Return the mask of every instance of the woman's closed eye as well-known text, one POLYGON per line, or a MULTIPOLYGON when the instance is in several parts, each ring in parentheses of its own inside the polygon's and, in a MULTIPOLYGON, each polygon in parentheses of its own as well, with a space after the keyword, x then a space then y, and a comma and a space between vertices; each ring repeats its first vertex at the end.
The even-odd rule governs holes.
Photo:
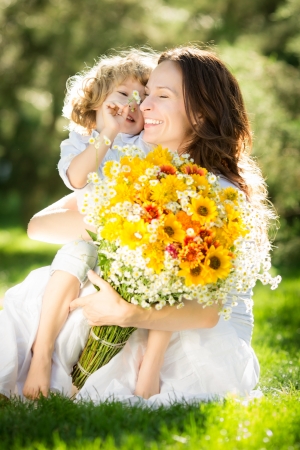
MULTIPOLYGON (((165 95, 160 95, 157 97, 162 98, 169 98, 169 96, 165 95)), ((144 96, 145 98, 149 96, 149 93, 145 93, 144 96)))
POLYGON ((126 92, 122 91, 116 91, 119 93, 124 96, 128 97, 128 94, 126 92))

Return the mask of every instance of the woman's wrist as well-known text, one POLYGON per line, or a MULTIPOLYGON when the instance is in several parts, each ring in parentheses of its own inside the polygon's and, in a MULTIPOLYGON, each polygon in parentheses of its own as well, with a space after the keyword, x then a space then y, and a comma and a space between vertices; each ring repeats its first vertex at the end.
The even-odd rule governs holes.
POLYGON ((143 328, 143 323, 147 323, 149 316, 149 311, 145 309, 140 306, 129 303, 122 299, 122 304, 121 311, 122 311, 120 319, 120 327, 130 327, 143 328))

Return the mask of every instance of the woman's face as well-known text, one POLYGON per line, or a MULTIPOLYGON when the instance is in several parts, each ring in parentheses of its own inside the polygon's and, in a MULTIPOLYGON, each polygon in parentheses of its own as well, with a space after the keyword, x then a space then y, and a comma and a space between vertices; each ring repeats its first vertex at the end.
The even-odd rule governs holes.
POLYGON ((182 86, 182 74, 179 66, 174 61, 164 61, 157 66, 151 74, 145 90, 147 95, 141 106, 141 110, 143 114, 145 123, 144 126, 144 140, 149 143, 155 144, 159 144, 173 151, 177 151, 184 144, 192 130, 187 117, 185 109, 182 86))

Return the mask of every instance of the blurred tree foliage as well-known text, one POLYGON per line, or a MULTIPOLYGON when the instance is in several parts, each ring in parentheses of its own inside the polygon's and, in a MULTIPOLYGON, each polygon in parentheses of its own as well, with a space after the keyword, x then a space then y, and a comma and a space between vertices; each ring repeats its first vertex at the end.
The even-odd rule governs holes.
POLYGON ((153 0, 149 2, 138 0, 87 0, 83 2, 66 0, 0 0, 0 80, 0 164, 1 210, 3 215, 14 214, 25 224, 34 212, 68 192, 59 177, 56 168, 59 157, 59 143, 68 135, 62 128, 67 124, 61 116, 66 79, 88 65, 92 65, 95 58, 113 48, 147 44, 158 50, 188 42, 213 42, 222 58, 226 61, 240 81, 253 126, 255 139, 254 149, 268 182, 271 197, 281 217, 281 229, 277 236, 276 262, 288 265, 300 260, 300 166, 299 162, 300 148, 300 81, 299 77, 300 57, 300 2, 296 0, 210 0, 153 0))

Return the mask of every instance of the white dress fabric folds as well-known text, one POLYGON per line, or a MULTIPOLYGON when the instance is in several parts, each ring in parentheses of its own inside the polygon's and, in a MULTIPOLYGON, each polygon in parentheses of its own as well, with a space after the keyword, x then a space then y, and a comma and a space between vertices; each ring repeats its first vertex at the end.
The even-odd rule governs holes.
MULTIPOLYGON (((226 321, 221 317, 217 325, 210 329, 199 329, 174 332, 167 350, 160 376, 161 382, 161 392, 143 403, 150 405, 168 405, 176 401, 193 402, 224 398, 229 392, 238 396, 249 396, 257 383, 259 375, 259 364, 250 343, 253 325, 252 311, 248 309, 243 301, 239 301, 238 306, 234 307, 231 319, 226 321)), ((31 347, 35 339, 38 326, 44 290, 50 275, 50 267, 44 267, 31 272, 23 282, 7 291, 4 303, 4 308, 0 313, 0 392, 6 396, 17 395, 22 396, 22 391, 31 361, 31 347)), ((131 403, 140 402, 139 398, 133 395, 139 367, 146 347, 148 331, 140 328, 132 334, 124 348, 106 365, 91 375, 77 396, 78 400, 90 400, 97 404, 104 401, 117 400, 131 403)), ((51 377, 51 390, 70 396, 72 389, 71 371, 73 366, 77 361, 84 346, 89 333, 89 327, 80 308, 71 313, 56 342, 51 377)), ((94 292, 94 288, 89 281, 81 291, 81 296, 94 292)), ((232 303, 229 295, 228 304, 232 303)))

